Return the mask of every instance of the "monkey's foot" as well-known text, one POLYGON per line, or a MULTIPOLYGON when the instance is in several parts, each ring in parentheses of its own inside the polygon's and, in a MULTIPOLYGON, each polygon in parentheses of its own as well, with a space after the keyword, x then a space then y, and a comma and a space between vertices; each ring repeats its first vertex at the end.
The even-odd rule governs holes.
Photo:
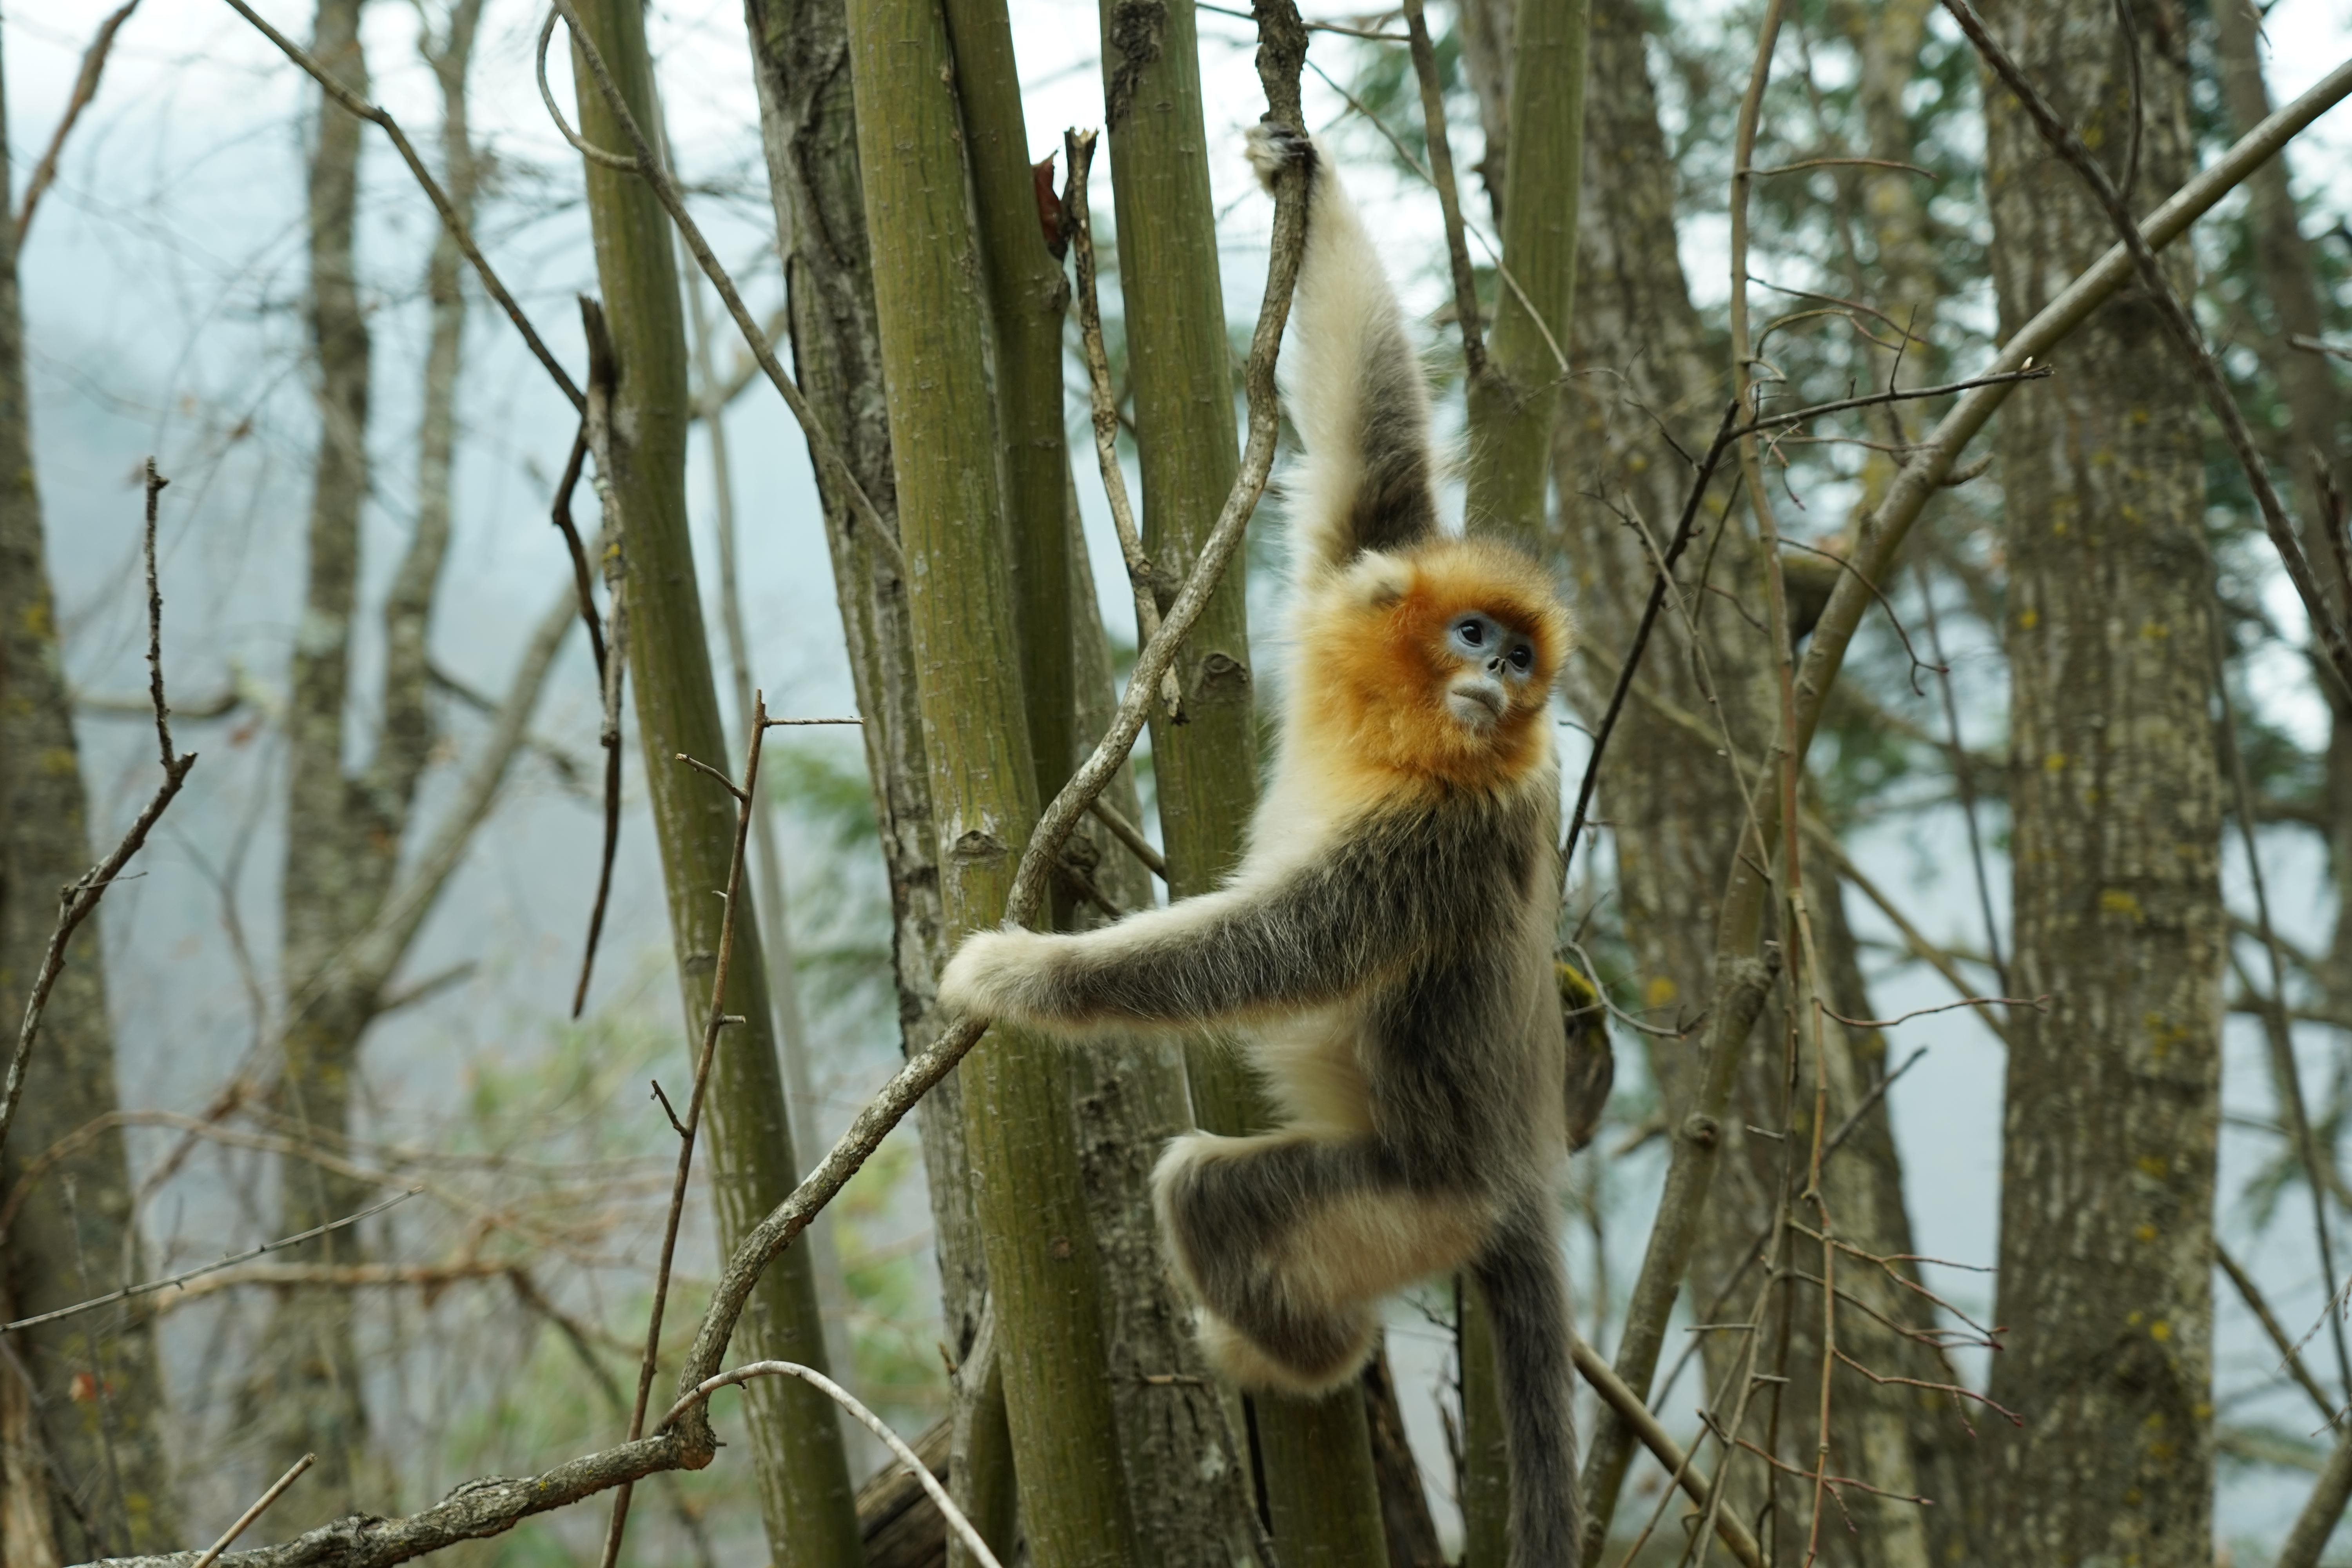
POLYGON ((1369 1310, 1343 1321, 1334 1320, 1318 1324, 1317 1342, 1310 1367, 1274 1352, 1206 1307, 1195 1309, 1196 1341, 1213 1367, 1244 1391, 1269 1391, 1304 1397, 1318 1397, 1353 1380, 1369 1359, 1376 1336, 1377 1323, 1369 1310))

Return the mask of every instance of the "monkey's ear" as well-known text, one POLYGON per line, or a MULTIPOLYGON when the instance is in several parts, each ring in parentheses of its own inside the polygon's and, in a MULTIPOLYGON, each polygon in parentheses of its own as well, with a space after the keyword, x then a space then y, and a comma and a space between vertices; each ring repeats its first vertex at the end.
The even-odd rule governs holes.
POLYGON ((1346 582, 1351 596, 1369 608, 1385 610, 1401 602, 1412 586, 1412 569, 1406 562, 1380 552, 1364 552, 1346 568, 1346 582))

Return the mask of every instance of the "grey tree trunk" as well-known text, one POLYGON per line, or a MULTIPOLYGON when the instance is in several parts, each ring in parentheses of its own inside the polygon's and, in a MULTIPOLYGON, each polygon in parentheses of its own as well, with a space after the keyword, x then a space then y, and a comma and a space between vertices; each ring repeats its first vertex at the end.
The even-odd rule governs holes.
MULTIPOLYGON (((1587 655, 1570 675, 1581 706, 1596 713, 1626 648, 1692 476, 1656 434, 1662 418, 1688 450, 1703 450, 1721 416, 1722 384, 1680 268, 1675 226, 1673 174, 1646 68, 1643 11, 1633 0, 1593 0, 1589 36, 1592 78, 1613 85, 1588 106, 1574 362, 1601 373, 1572 381, 1558 426, 1563 547, 1573 570, 1587 655), (1654 544, 1627 526, 1617 508, 1639 517, 1654 544)), ((1708 693, 1751 784, 1779 713, 1751 535, 1722 511, 1728 489, 1719 480, 1675 583, 1690 620, 1670 605, 1661 618, 1605 759, 1596 814, 1609 822, 1638 1004, 1653 1026, 1690 1029, 1713 990, 1717 898, 1746 809, 1708 693), (1701 590, 1703 580, 1745 602, 1701 590)), ((1824 1560, 1883 1565, 1948 1561, 1939 1522, 1959 1501, 1951 1447, 1966 1436, 1948 1408, 1846 1371, 1833 1383, 1832 1466, 1895 1493, 1937 1497, 1934 1510, 1849 1492, 1856 1535, 1834 1519, 1822 1531, 1824 1560)), ((1763 1279, 1756 1258, 1787 1181, 1781 1144, 1746 1131, 1780 1128, 1793 1100, 1783 1073, 1784 1013, 1773 1005, 1756 1030, 1724 1135, 1725 1153, 1683 1300, 1697 1321, 1742 1319, 1763 1279)), ((1874 1111, 1823 1172, 1829 1204, 1846 1239, 1885 1256, 1912 1251, 1898 1160, 1883 1109, 1874 1111)), ((1770 1344, 1788 1328, 1786 1365, 1769 1359, 1761 1369, 1788 1377, 1774 1451, 1783 1461, 1811 1468, 1822 1354, 1819 1289, 1796 1280, 1777 1292, 1770 1344)), ((1852 1017, 1869 1015, 1832 869, 1810 857, 1804 871, 1833 1005, 1852 1017)), ((1840 1313, 1839 1348, 1880 1374, 1948 1381, 1942 1359, 1850 1310, 1840 1313)), ((1886 1068, 1880 1034, 1829 1029, 1830 1117, 1840 1121, 1886 1068)), ((1696 1091, 1694 1050, 1685 1040, 1644 1037, 1643 1047, 1671 1126, 1696 1091)), ((1810 1488, 1782 1477, 1771 1528, 1757 1531, 1790 1562, 1801 1558, 1810 1521, 1810 1488)), ((1838 1284, 1898 1324, 1929 1326, 1908 1293, 1849 1264, 1838 1284)), ((1609 1509, 1623 1468, 1606 1468, 1614 1422, 1603 1415, 1589 1474, 1597 1515, 1609 1509)), ((1755 1525, 1769 1483, 1752 1456, 1736 1468, 1727 1505, 1755 1525)), ((1707 1335, 1701 1357, 1709 1396, 1742 1352, 1741 1335, 1707 1335)), ((1801 1138, 1809 1130, 1813 1073, 1809 1061, 1793 1093, 1801 1138)), ((1747 1439, 1769 1442, 1769 1400, 1758 1400, 1747 1439)), ((1819 1258, 1801 1247, 1795 1266, 1819 1278, 1819 1258)))
MULTIPOLYGON (((599 275, 621 370, 612 414, 616 471, 604 476, 616 502, 629 629, 627 651, 653 823, 660 849, 688 1038, 698 1039, 710 1007, 722 908, 711 890, 728 885, 735 806, 717 784, 674 760, 679 754, 730 769, 686 516, 687 342, 670 221, 650 187, 636 176, 587 163, 585 182, 599 275)), ((721 1250, 729 1250, 797 1184, 801 1173, 791 1134, 758 924, 750 909, 738 910, 723 1010, 744 1021, 721 1032, 707 1092, 706 1167, 721 1250)), ((785 1568, 853 1568, 863 1559, 852 1486, 832 1402, 800 1380, 773 1379, 746 1388, 756 1483, 772 1560, 785 1568)), ((765 1270, 736 1336, 745 1359, 786 1359, 823 1370, 828 1361, 808 1250, 795 1247, 765 1270)), ((638 126, 658 127, 657 100, 641 9, 631 0, 596 0, 579 8, 638 126)), ((582 134, 603 147, 630 146, 628 136, 574 48, 582 134)))
MULTIPOLYGON (((2212 1562, 2211 1281, 2224 914, 2218 880, 2219 789, 2210 711, 2211 567, 2205 555, 2199 401, 2189 374, 2145 298, 2128 293, 2105 307, 2071 339, 2058 376, 2006 412, 1998 446, 2007 504, 2016 989, 2052 1005, 2013 1016, 2006 1088, 1997 1320, 2009 1327, 1990 1394, 2025 1417, 2023 1430, 1988 1427, 1972 1501, 1982 1562, 2130 1561, 2158 1568, 2212 1562)), ((2000 323, 2011 331, 2115 239, 2102 210, 2005 92, 1987 87, 1988 170, 2000 323)), ((2134 78, 2114 6, 2105 0, 2011 1, 1990 14, 2007 47, 2119 181, 2133 137, 2134 78)), ((2192 167, 2185 61, 2158 45, 2168 13, 2137 4, 2142 125, 2139 190, 2170 190, 2192 167)))
MULTIPOLYGON (((97 1313, 9 1336, 0 1390, 0 1568, 43 1568, 111 1553, 163 1550, 179 1543, 180 1520, 164 1437, 167 1410, 153 1337, 145 1319, 97 1313), (105 1391, 103 1401, 74 1397, 77 1381, 105 1391)), ((18 1021, 58 917, 58 892, 90 867, 88 803, 62 666, 34 459, 14 220, 0 216, 0 1017, 18 1021)), ((79 1145, 0 1237, 0 1309, 13 1317, 50 1310, 120 1286, 139 1260, 126 1151, 119 1131, 108 1131, 79 1145)), ((13 1186, 26 1161, 120 1106, 100 933, 84 930, 49 997, 0 1174, 0 1185, 13 1186)), ((15 213, 6 142, 5 87, 0 87, 0 214, 15 213)))
MULTIPOLYGON (((285 989, 278 1105, 307 1149, 331 1149, 350 1133, 358 1047, 373 999, 344 983, 334 961, 366 924, 393 877, 406 801, 395 793, 378 796, 345 773, 344 753, 362 509, 369 494, 370 328, 359 293, 354 250, 362 123, 322 99, 316 118, 309 172, 310 331, 319 434, 306 545, 305 603, 290 667, 286 726, 289 773, 280 973, 285 989)), ((356 1510, 374 1490, 365 1476, 368 1425, 349 1292, 301 1291, 278 1297, 265 1341, 280 1352, 257 1363, 244 1404, 265 1429, 264 1468, 276 1473, 310 1451, 320 1462, 269 1524, 289 1533, 356 1510)), ((280 1162, 280 1233, 308 1229, 365 1206, 369 1194, 359 1184, 296 1153, 280 1162)), ((363 0, 319 0, 310 48, 325 69, 364 98, 369 74, 359 35, 363 0)), ((361 1238, 341 1231, 298 1249, 302 1261, 347 1262, 360 1257, 361 1238)), ((380 764, 394 761, 393 720, 422 713, 389 698, 380 764)))

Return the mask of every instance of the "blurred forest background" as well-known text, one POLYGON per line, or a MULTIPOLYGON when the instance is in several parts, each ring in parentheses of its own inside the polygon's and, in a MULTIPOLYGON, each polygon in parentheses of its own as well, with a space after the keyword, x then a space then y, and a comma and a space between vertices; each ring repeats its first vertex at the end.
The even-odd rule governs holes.
MULTIPOLYGON (((108 853, 157 790, 147 574, 160 583, 175 797, 64 954, 0 1155, 0 1566, 201 1548, 304 1453, 318 1458, 239 1543, 280 1542, 349 1513, 419 1517, 474 1477, 530 1475, 656 1427, 736 1251, 937 1025, 931 979, 955 933, 1000 918, 1027 827, 1109 727, 1120 688, 1255 451, 1244 368, 1279 226, 1239 153, 1265 110, 1250 11, 1139 0, 572 0, 635 114, 623 119, 546 6, 480 0, 7 0, 0 38, 0 1010, 14 1026, 43 976, 63 887, 108 853), (1101 304, 1100 401, 1067 284, 1065 126, 1108 128, 1090 186, 1101 304), (744 808, 676 752, 742 778, 755 690, 772 716, 866 721, 768 730, 744 808), (95 1308, 21 1323, 357 1215, 357 1222, 95 1308), (1124 541, 1095 457, 1101 429, 1141 528, 1124 541), (764 370, 709 275, 715 264, 781 360, 764 370), (775 380, 789 372, 837 457, 814 458, 775 380), (597 373, 578 295, 601 299, 619 375, 597 373), (614 762, 618 847, 598 894, 614 762), (679 1121, 699 1145, 681 1207, 679 1121)), ((2337 1294, 2352 1280, 2352 659, 2327 652, 2352 604, 2352 117, 2312 115, 2282 156, 2225 178, 2163 262, 2284 505, 2278 527, 2147 281, 2113 262, 2101 304, 2016 377, 1957 395, 2116 241, 2109 214, 1944 8, 1918 0, 1415 0, 1405 12, 1311 9, 1302 102, 1382 238, 1459 454, 1447 502, 1545 550, 1580 622, 1559 727, 1570 804, 1599 729, 1612 734, 1570 874, 1561 956, 1599 984, 1616 1087, 1561 1205, 1580 1335, 1657 1414, 1658 1441, 1580 1387, 1598 1562, 2352 1563, 2352 1363, 2337 1294), (1819 655, 1850 636, 1795 787, 1801 878, 1753 878, 1757 800, 1779 797, 1783 647, 1819 655), (2005 404, 1974 444, 1938 447, 1955 408, 2005 404), (1859 401, 1725 441, 1743 416, 1859 401), (1864 522, 1907 506, 1882 563, 1864 522)), ((995 1039, 886 1139, 761 1281, 727 1357, 823 1364, 929 1461, 1009 1563, 1239 1563, 1502 1565, 1492 1390, 1476 1305, 1443 1279, 1396 1302, 1367 1385, 1311 1411, 1213 1388, 1156 1261, 1143 1180, 1170 1132, 1247 1123, 1254 1093, 1211 1046, 1147 1039, 1069 1057, 995 1039)), ((2152 209, 2352 56, 2340 0, 1997 0, 1987 20, 2135 214, 2152 209)), ((605 1494, 447 1550, 472 1562, 971 1562, 869 1432, 797 1382, 716 1395, 717 1462, 642 1468, 625 1536, 605 1494)), ((1240 845, 1283 651, 1281 467, 1132 759, 1069 842, 1040 917, 1070 924, 1211 886, 1240 845)), ((270 1562, 397 1562, 383 1532, 270 1562)))

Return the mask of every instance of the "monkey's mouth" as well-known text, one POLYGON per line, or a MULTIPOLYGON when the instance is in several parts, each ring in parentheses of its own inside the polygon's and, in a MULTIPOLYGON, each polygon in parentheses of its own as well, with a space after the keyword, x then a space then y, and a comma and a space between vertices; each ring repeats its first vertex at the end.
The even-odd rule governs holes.
POLYGON ((1448 710, 1458 721, 1474 731, 1484 731, 1498 724, 1507 710, 1507 695, 1497 682, 1481 679, 1458 680, 1449 689, 1446 700, 1448 710))

